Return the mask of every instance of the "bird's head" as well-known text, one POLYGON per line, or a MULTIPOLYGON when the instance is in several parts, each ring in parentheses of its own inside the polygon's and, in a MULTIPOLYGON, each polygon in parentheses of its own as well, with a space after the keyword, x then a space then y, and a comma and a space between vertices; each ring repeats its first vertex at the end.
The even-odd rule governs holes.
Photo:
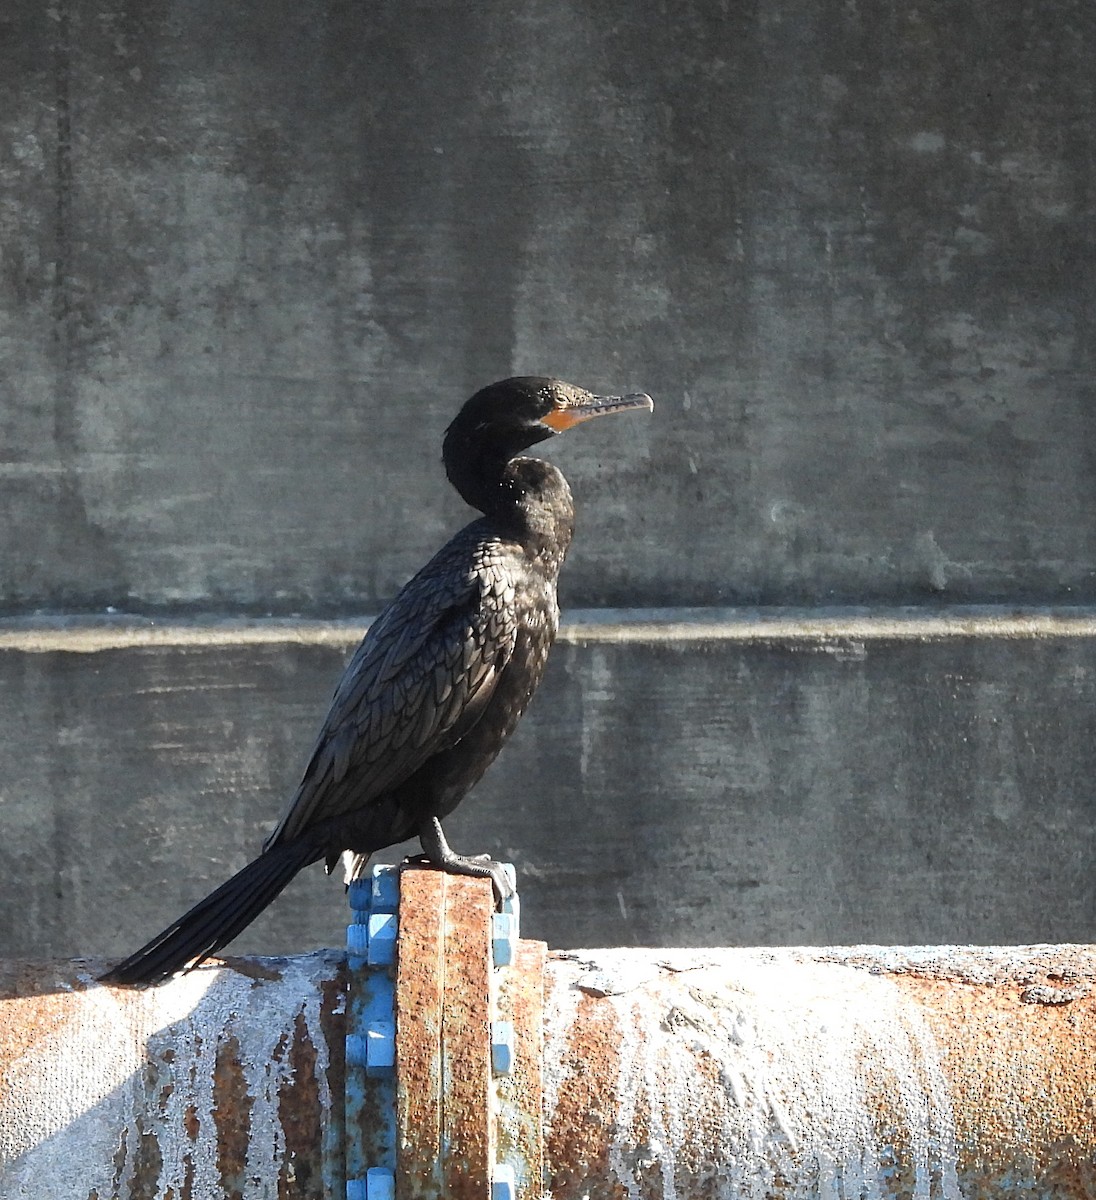
POLYGON ((484 513, 492 509, 502 496, 499 489, 506 466, 526 449, 584 421, 617 412, 653 409, 653 402, 648 395, 599 396, 557 379, 538 377, 515 377, 488 385, 473 395, 464 405, 446 432, 442 455, 449 480, 467 502, 484 513))
POLYGON ((557 379, 541 377, 515 377, 491 384, 474 394, 465 404, 446 432, 446 445, 477 443, 488 445, 505 459, 578 424, 599 416, 638 409, 653 410, 651 397, 641 393, 622 396, 597 396, 584 389, 557 379))

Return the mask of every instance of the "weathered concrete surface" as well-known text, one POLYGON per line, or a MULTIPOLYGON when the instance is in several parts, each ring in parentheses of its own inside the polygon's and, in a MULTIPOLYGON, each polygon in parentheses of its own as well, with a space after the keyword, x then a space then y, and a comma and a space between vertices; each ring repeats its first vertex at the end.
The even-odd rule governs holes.
POLYGON ((807 0, 584 6, 547 0, 352 4, 293 0, 7 3, 0 18, 0 604, 5 610, 192 607, 244 611, 371 611, 462 518, 437 469, 439 434, 471 388, 512 371, 552 371, 598 387, 645 388, 658 402, 654 420, 583 431, 558 448, 584 509, 566 591, 571 604, 1091 599, 1096 595, 1094 339, 1096 9, 1084 0, 1008 5, 986 0, 946 7, 807 0))
MULTIPOLYGON (((542 0, 402 3, 9 0, 0 20, 0 608, 328 615, 374 611, 465 516, 437 465, 440 432, 470 389, 509 372, 553 371, 597 387, 644 388, 657 398, 652 420, 578 430, 551 451, 574 481, 581 529, 562 589, 569 606, 1095 601, 1096 289, 1096 8, 1080 0, 932 7, 839 0, 585 7, 542 0)), ((638 642, 565 648, 525 728, 454 825, 454 838, 517 859, 537 934, 558 943, 1088 939, 1095 914, 1091 641, 995 642, 638 642)), ((0 654, 0 953, 69 954, 127 949, 250 856, 289 794, 337 675, 342 646, 213 637, 206 644, 65 655, 0 654)), ((340 939, 337 888, 314 874, 297 883, 242 944, 253 949, 298 949, 340 939)))
MULTIPOLYGON (((597 942, 624 945, 1085 941, 1096 923, 1096 806, 1091 781, 1096 775, 1096 637, 990 638, 958 634, 934 641, 923 637, 610 640, 565 641, 556 647, 545 684, 509 747, 448 825, 454 846, 512 859, 518 867, 525 907, 524 934, 563 947, 597 942)), ((265 645, 153 646, 90 653, 0 652, 0 956, 114 954, 129 951, 253 856, 292 790, 346 654, 339 646, 275 640, 265 645)), ((301 876, 233 949, 280 953, 341 944, 346 916, 340 885, 315 868, 301 876)))

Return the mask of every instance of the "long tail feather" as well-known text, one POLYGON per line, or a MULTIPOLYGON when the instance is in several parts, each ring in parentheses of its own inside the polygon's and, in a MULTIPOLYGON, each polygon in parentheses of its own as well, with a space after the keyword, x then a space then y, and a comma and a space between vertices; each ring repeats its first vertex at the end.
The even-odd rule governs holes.
POLYGON ((100 981, 109 984, 152 984, 162 982, 180 970, 196 966, 232 941, 284 888, 303 867, 324 856, 306 841, 300 840, 275 846, 250 863, 145 945, 102 976, 100 981))

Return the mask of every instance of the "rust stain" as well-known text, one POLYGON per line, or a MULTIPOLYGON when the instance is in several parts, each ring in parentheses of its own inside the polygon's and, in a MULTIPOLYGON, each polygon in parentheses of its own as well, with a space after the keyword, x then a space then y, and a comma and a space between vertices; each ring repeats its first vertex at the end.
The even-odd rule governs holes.
POLYGON ((303 1013, 298 1013, 295 1019, 292 1039, 288 1051, 291 1074, 281 1081, 278 1096, 278 1117, 284 1136, 284 1157, 279 1170, 278 1185, 278 1200, 305 1200, 312 1197, 322 1200, 323 1192, 322 1154, 323 1150, 322 1108, 316 1071, 318 1056, 311 1040, 303 1013))
MULTIPOLYGON (((620 1093, 629 1093, 632 1103, 631 1121, 615 1139, 621 1165, 631 1178, 625 1182, 645 1200, 661 1200, 668 1193, 689 1195, 682 1188, 677 1169, 679 1155, 684 1149, 681 1140, 684 1130, 675 1129, 675 1106, 679 1105, 681 1057, 672 1041, 667 1018, 673 1005, 671 997, 680 984, 653 980, 615 1003, 627 1010, 621 1019, 630 1022, 633 1031, 629 1062, 622 1059, 619 1084, 620 1093), (668 1156, 672 1164, 668 1172, 665 1161, 668 1156)), ((690 1070, 689 1123, 703 1104, 695 1086, 698 1077, 695 1069, 690 1070)), ((706 1159, 711 1160, 711 1151, 710 1142, 706 1159)))
POLYGON ((497 1002, 499 1019, 511 1021, 514 1029, 515 1059, 512 1074, 497 1078, 496 1089, 500 1112, 498 1132, 498 1157, 500 1161, 517 1160, 521 1167, 518 1173, 518 1200, 540 1200, 547 1188, 544 1160, 543 1129, 543 1045, 544 970, 547 952, 546 943, 522 940, 518 944, 513 967, 501 971, 497 1002))
POLYGON ((197 1109, 192 1102, 186 1108, 184 1116, 184 1130, 189 1140, 193 1142, 197 1140, 200 1128, 197 1109))
POLYGON ((636 1188, 643 1200, 662 1200, 666 1184, 661 1159, 652 1146, 649 1133, 642 1134, 637 1131, 635 1140, 632 1144, 627 1155, 628 1163, 636 1188))
POLYGON ((695 1083, 690 1089, 691 1105, 682 1143, 675 1148, 674 1180, 676 1194, 700 1200, 717 1200, 726 1193, 726 1170, 712 1150, 722 1144, 725 1118, 724 1109, 730 1101, 722 1067, 705 1048, 697 1045, 688 1026, 676 1023, 673 1018, 675 1010, 671 1004, 663 1017, 662 1030, 690 1046, 690 1066, 695 1083))
POLYGON ((626 1200, 629 1192, 622 1181, 615 1178, 610 1165, 609 1149, 612 1139, 620 1135, 615 1127, 619 1098, 621 1028, 611 1000, 583 993, 565 1043, 562 1064, 563 1076, 550 1126, 546 1131, 546 1155, 551 1194, 555 1200, 626 1200))
POLYGON ((453 1200, 485 1200, 489 1196, 491 1169, 494 1159, 494 1123, 490 1098, 491 1074, 490 1051, 490 993, 491 989, 490 926, 494 903, 488 880, 446 875, 444 890, 445 897, 442 1011, 442 1173, 444 1196, 453 1200))
POLYGON ((242 1200, 246 1176, 246 1158, 250 1133, 252 1101, 240 1057, 240 1044, 234 1035, 228 1034, 218 1043, 213 1076, 213 1108, 216 1125, 217 1165, 225 1200, 242 1200))
MULTIPOLYGON (((863 1102, 872 1124, 874 1145, 880 1148, 877 1170, 887 1184, 887 1195, 895 1200, 913 1200, 918 1187, 918 1167, 916 1133, 908 1121, 900 1119, 908 1113, 904 1106, 895 1102, 903 1091, 903 1080, 893 1066, 884 1061, 862 1061, 859 1072, 863 1083, 863 1102)), ((927 1094, 928 1088, 919 1089, 927 1094)))
MULTIPOLYGON (((335 1090, 335 1082, 341 1090, 342 1079, 333 1080, 331 1074, 335 1067, 334 1049, 343 1047, 346 1031, 346 1004, 349 988, 348 964, 343 960, 333 978, 323 980, 321 985, 320 1024, 325 1042, 330 1049, 328 1073, 333 1095, 338 1094, 335 1090)), ((346 1066, 340 1052, 337 1064, 340 1070, 346 1066)))
POLYGON ((127 1155, 127 1131, 124 1127, 120 1132, 118 1148, 112 1157, 112 1195, 118 1195, 120 1182, 125 1166, 127 1155))
MULTIPOLYGON (((11 1064, 24 1056, 35 1046, 80 1020, 80 1007, 73 1002, 73 990, 84 991, 83 985, 75 981, 73 964, 48 964, 17 961, 0 962, 0 1063, 11 1064)), ((12 1099, 5 1072, 0 1072, 0 1109, 6 1108, 12 1099)))
POLYGON ((436 1168, 440 1155, 442 1134, 441 1063, 445 875, 439 871, 404 869, 401 875, 399 920, 400 946, 396 985, 397 1061, 397 1194, 407 1200, 441 1196, 441 1181, 436 1168))
POLYGON ((1096 947, 1076 945, 1007 947, 945 946, 926 954, 922 952, 915 954, 907 949, 851 948, 847 950, 800 951, 809 962, 829 962, 868 969, 874 974, 980 985, 1023 986, 1066 983, 1080 987, 1096 985, 1096 947))
MULTIPOLYGON (((349 988, 349 968, 344 959, 333 977, 322 982, 321 989, 321 1001, 319 1015, 321 1033, 327 1048, 326 1082, 330 1099, 324 1142, 326 1156, 338 1155, 337 1171, 341 1179, 343 1173, 342 1148, 345 1143, 345 1087, 346 1071, 345 1056, 346 1018, 349 988)), ((329 1159, 324 1165, 329 1173, 334 1165, 329 1159)))
POLYGON ((627 998, 619 997, 608 1001, 615 1008, 622 1032, 626 1022, 630 1030, 626 1055, 623 1042, 619 1067, 616 1075, 615 1122, 607 1128, 606 1136, 613 1146, 615 1162, 610 1161, 614 1177, 643 1200, 662 1200, 666 1184, 661 1161, 661 1150, 654 1135, 655 1111, 660 1108, 668 1089, 649 1079, 648 1068, 658 1071, 660 1064, 652 1053, 643 1016, 645 1010, 649 1012, 654 998, 641 988, 627 998))
POLYGON ((999 1193, 1004 1181, 1065 1200, 1096 1195, 1096 1119, 1091 1100, 1091 1082, 1096 1076, 1096 1000, 1084 996, 1066 1004, 1032 1004, 1022 997, 1028 987, 1061 979, 1062 961, 1050 966, 1036 962, 989 983, 962 983, 909 975, 895 977, 895 983, 921 1007, 939 1048, 955 1114, 959 1181, 965 1196, 981 1198, 999 1193))
POLYGON ((133 1160, 133 1169, 129 1183, 128 1194, 129 1200, 157 1200, 159 1193, 159 1182, 163 1161, 158 1139, 154 1133, 146 1128, 143 1118, 138 1116, 136 1123, 137 1133, 137 1144, 133 1160))
MULTIPOLYGON (((87 963, 28 964, 5 962, 0 970, 0 1110, 27 1097, 27 1077, 20 1060, 35 1066, 60 1041, 85 1046, 90 1023, 93 1051, 76 1058, 77 1082, 101 1086, 100 1062, 113 1037, 129 1058, 108 1057, 104 1067, 119 1074, 118 1084, 105 1101, 102 1111, 118 1121, 114 1129, 96 1131, 110 1143, 95 1153, 103 1158, 99 1194, 141 1200, 192 1200, 200 1178, 219 1171, 218 1195, 228 1198, 252 1194, 256 1181, 246 1173, 253 1134, 271 1147, 270 1176, 281 1170, 292 1187, 280 1194, 304 1199, 323 1195, 322 1176, 340 1170, 330 1159, 341 1142, 318 1111, 328 1081, 334 1098, 342 1096, 341 1061, 344 981, 316 980, 325 989, 319 1016, 324 1031, 339 1028, 332 1041, 334 1071, 318 1078, 321 1033, 308 1023, 311 1007, 288 1007, 286 1025, 260 1031, 267 1056, 282 1064, 272 1085, 278 1088, 274 1120, 254 1129, 255 1108, 250 1081, 254 1069, 263 1070, 264 1061, 241 1063, 241 1057, 252 1053, 243 1032, 218 1038, 212 1064, 202 1056, 203 1037, 186 1017, 179 1017, 184 1036, 173 1039, 171 1024, 153 1025, 162 998, 169 1013, 176 998, 153 990, 91 988, 87 963), (195 1077, 212 1066, 212 1125, 199 1098, 210 1084, 195 1077), (154 1027, 156 1037, 142 1046, 134 1039, 154 1027), (118 1086, 124 1089, 123 1110, 115 1119, 118 1086)), ((242 982, 243 991, 257 989, 270 972, 265 967, 242 982)), ((46 1098, 30 1114, 46 1128, 46 1098)), ((303 974, 296 984, 308 995, 308 976, 303 974)), ((341 1105, 335 1102, 331 1116, 338 1122, 341 1105)), ((228 1021, 235 1020, 236 1009, 224 1008, 228 1021)))

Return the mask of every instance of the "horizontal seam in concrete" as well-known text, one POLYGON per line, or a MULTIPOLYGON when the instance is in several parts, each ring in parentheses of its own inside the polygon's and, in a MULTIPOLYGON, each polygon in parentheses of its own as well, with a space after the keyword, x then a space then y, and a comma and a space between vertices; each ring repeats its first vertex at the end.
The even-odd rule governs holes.
MULTIPOLYGON (((581 609, 565 614, 559 640, 570 643, 683 643, 701 641, 764 641, 822 643, 833 641, 920 640, 955 638, 1027 639, 1045 637, 1096 637, 1096 607, 1063 607, 958 606, 931 610, 912 608, 737 608, 581 609)), ((322 620, 293 618, 152 618, 90 615, 0 619, 0 649, 27 652, 91 652, 138 648, 296 644, 348 648, 358 643, 371 617, 322 620)))

